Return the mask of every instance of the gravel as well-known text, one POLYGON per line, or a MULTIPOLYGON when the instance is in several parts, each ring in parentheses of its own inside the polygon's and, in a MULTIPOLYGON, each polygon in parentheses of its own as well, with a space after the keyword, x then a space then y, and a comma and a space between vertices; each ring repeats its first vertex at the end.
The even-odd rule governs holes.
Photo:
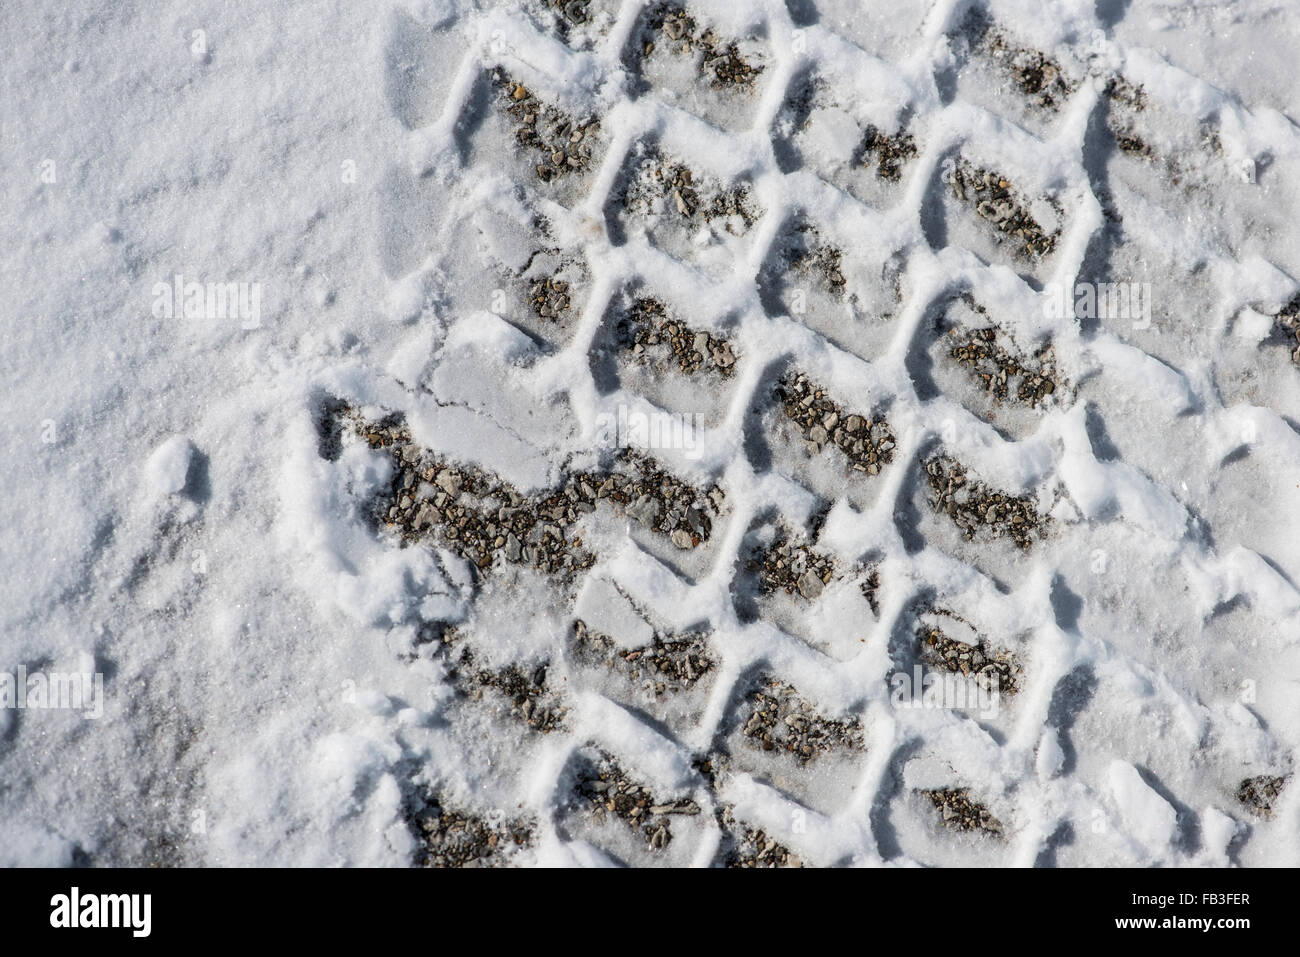
MULTIPOLYGON (((1029 211, 1029 203, 1023 199, 1008 179, 997 173, 975 165, 960 156, 953 167, 948 181, 956 198, 973 206, 978 215, 1001 234, 1015 240, 1023 253, 1034 258, 1043 258, 1053 251, 1061 235, 1059 227, 1048 233, 1034 218, 1029 211)), ((1056 202, 1048 200, 1055 208, 1056 202)))
POLYGON ((653 850, 663 850, 672 841, 671 817, 677 815, 696 815, 701 810, 692 800, 664 801, 656 799, 649 787, 633 781, 609 755, 601 752, 594 761, 587 761, 579 768, 574 794, 597 820, 611 814, 632 828, 640 830, 647 845, 653 850))
POLYGON ((878 177, 886 181, 897 182, 901 177, 901 171, 903 166, 918 155, 915 139, 911 134, 901 129, 892 134, 888 134, 874 126, 868 126, 861 145, 861 160, 863 165, 870 166, 874 161, 878 177))
POLYGON ((744 825, 737 825, 728 820, 732 843, 724 858, 724 865, 729 868, 797 868, 803 866, 799 858, 786 847, 768 836, 763 830, 744 825))
POLYGON ((408 821, 421 845, 417 851, 417 863, 426 867, 451 868, 507 865, 512 854, 519 848, 527 847, 532 842, 532 828, 523 822, 494 821, 449 807, 437 795, 433 795, 422 810, 408 814, 408 821))
MULTIPOLYGON (((1036 408, 1061 387, 1053 345, 1048 341, 1029 356, 1017 349, 995 325, 976 329, 968 329, 954 326, 947 331, 951 343, 947 354, 959 364, 997 401, 1013 398, 1023 404, 1036 408)), ((963 297, 972 310, 987 317, 987 312, 968 295, 963 297)))
POLYGON ((655 635, 650 645, 635 649, 622 648, 609 636, 591 629, 580 619, 575 621, 573 636, 580 660, 590 664, 603 664, 654 697, 677 694, 692 687, 716 665, 709 653, 706 638, 702 635, 655 635))
POLYGON ((965 467, 948 457, 933 457, 925 463, 924 469, 927 480, 934 495, 931 506, 935 513, 942 511, 956 524, 968 541, 1010 538, 1021 549, 1030 549, 1035 535, 1041 538, 1048 519, 1040 516, 1030 498, 1015 496, 992 489, 980 481, 968 481, 965 467))
POLYGON ((1237 800, 1261 818, 1271 818, 1273 811, 1273 805, 1281 793, 1287 781, 1287 776, 1262 775, 1244 779, 1240 784, 1237 791, 1237 800))
POLYGON ((921 792, 934 806, 940 812, 943 825, 949 828, 965 831, 980 831, 1000 837, 1003 836, 1003 826, 984 805, 971 799, 967 788, 925 790, 921 792))
POLYGON ((815 278, 834 296, 842 295, 846 285, 846 279, 843 271, 842 252, 839 248, 820 241, 815 228, 807 224, 801 224, 791 237, 786 256, 788 267, 815 278))
MULTIPOLYGON (((982 637, 975 646, 953 639, 933 625, 921 624, 917 630, 921 661, 928 665, 973 678, 983 686, 1010 695, 1016 693, 1023 670, 1015 656, 1009 651, 992 649, 982 637)), ((970 624, 950 612, 934 609, 932 614, 950 617, 955 621, 970 624)))
POLYGON ((637 297, 617 326, 620 349, 638 362, 653 365, 658 368, 671 367, 686 376, 705 371, 727 379, 734 374, 737 360, 729 342, 704 331, 692 328, 670 315, 663 303, 653 297, 637 297))
POLYGON ((786 416, 797 424, 803 432, 806 446, 811 454, 818 454, 828 445, 836 447, 846 457, 849 469, 877 476, 883 466, 891 461, 896 443, 892 432, 885 420, 874 420, 867 416, 848 412, 805 374, 793 373, 786 376, 778 386, 775 393, 786 416))
POLYGON ((497 68, 491 73, 492 82, 499 92, 503 109, 517 123, 514 133, 517 142, 532 151, 539 158, 534 168, 537 178, 546 183, 590 168, 599 125, 595 119, 580 121, 554 107, 541 103, 530 90, 497 68))
POLYGON ((1276 326, 1286 342, 1290 352, 1292 362, 1300 367, 1300 295, 1296 295, 1277 315, 1275 321, 1276 326))
POLYGON ((1037 106, 1055 113, 1077 85, 1066 77, 1058 61, 1035 49, 1019 46, 1000 29, 992 28, 984 32, 979 48, 1009 74, 1018 90, 1037 106))
POLYGON ((622 204, 627 212, 653 215, 666 205, 671 215, 685 221, 702 221, 708 224, 721 219, 727 232, 733 235, 744 235, 757 221, 761 213, 750 201, 748 184, 744 183, 728 186, 711 181, 705 182, 684 164, 650 151, 643 157, 632 171, 622 197, 622 204))
POLYGON ((783 591, 788 594, 798 594, 808 600, 815 600, 835 575, 835 562, 833 558, 816 551, 808 544, 803 542, 792 542, 787 536, 783 536, 762 550, 751 566, 758 571, 761 589, 765 593, 783 591))
POLYGON ((820 755, 841 749, 861 750, 863 746, 863 732, 859 719, 834 720, 819 715, 810 703, 801 697, 794 687, 769 676, 764 676, 746 699, 752 708, 741 732, 750 743, 764 751, 784 751, 794 755, 801 765, 808 764, 820 755))
POLYGON ((473 652, 468 647, 461 651, 457 666, 448 674, 460 693, 474 700, 481 701, 487 691, 507 700, 511 716, 537 732, 548 733, 561 727, 566 710, 546 685, 547 664, 543 664, 527 670, 518 665, 512 664, 498 670, 475 669, 473 652))
POLYGON ((569 282, 560 278, 558 273, 549 277, 544 277, 534 280, 529 292, 529 306, 537 317, 548 321, 557 322, 567 318, 572 305, 569 282))
POLYGON ((371 448, 388 450, 396 466, 390 491, 377 505, 378 520, 410 542, 433 538, 485 571, 500 556, 503 561, 527 565, 546 573, 569 577, 593 564, 594 558, 583 546, 576 527, 585 515, 602 506, 616 508, 686 551, 707 542, 723 496, 721 488, 697 489, 667 472, 646 456, 623 449, 610 470, 570 473, 557 490, 528 496, 481 470, 457 466, 414 444, 407 429, 395 422, 368 423, 351 410, 340 412, 371 448))
POLYGON ((751 90, 763 67, 751 63, 742 56, 736 42, 721 38, 710 29, 701 29, 685 9, 679 6, 664 4, 653 9, 648 19, 649 35, 643 42, 642 53, 649 57, 657 48, 666 47, 677 55, 699 54, 698 69, 700 75, 710 77, 713 87, 751 90))

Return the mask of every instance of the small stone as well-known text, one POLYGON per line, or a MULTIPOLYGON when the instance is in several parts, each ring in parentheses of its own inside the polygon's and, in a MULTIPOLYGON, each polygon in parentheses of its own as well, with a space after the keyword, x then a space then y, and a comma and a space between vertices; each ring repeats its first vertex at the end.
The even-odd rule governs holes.
POLYGON ((522 546, 520 541, 515 534, 512 532, 507 535, 504 550, 505 557, 510 561, 515 562, 520 560, 522 552, 522 546))
POLYGON ((799 592, 805 599, 812 600, 816 599, 822 593, 824 585, 821 579, 811 569, 802 575, 799 579, 797 585, 799 592))
POLYGON ((426 504, 421 505, 412 524, 413 529, 418 532, 422 530, 426 525, 431 524, 433 511, 430 505, 426 504))
POLYGON ((657 500, 648 495, 642 495, 628 510, 629 515, 649 528, 660 513, 660 505, 657 500))
POLYGON ((452 471, 448 469, 440 473, 437 478, 435 484, 446 492, 453 499, 459 495, 462 485, 462 479, 452 471))

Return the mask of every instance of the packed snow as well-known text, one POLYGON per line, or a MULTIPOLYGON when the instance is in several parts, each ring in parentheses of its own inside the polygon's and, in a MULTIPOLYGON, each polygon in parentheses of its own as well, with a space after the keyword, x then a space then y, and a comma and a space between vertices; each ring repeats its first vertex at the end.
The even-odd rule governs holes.
POLYGON ((688 1, 682 20, 643 0, 401 0, 385 3, 12 3, 4 5, 3 317, 7 452, 0 512, 0 674, 103 675, 104 709, 0 706, 0 864, 403 866, 457 856, 422 816, 434 807, 494 836, 484 864, 700 866, 777 858, 810 866, 1298 865, 1300 801, 1292 776, 1300 729, 1300 357, 1288 310, 1300 288, 1300 130, 1292 118, 1300 15, 1279 0, 1187 5, 1166 0, 688 1), (939 454, 962 464, 971 496, 981 486, 1036 517, 1028 546, 961 523, 925 469, 939 454), (956 362, 947 327, 986 323, 1022 367, 1051 361, 1052 385, 1023 402, 956 362), (610 463, 643 460, 700 495, 680 517, 646 497, 613 506, 610 463), (936 676, 974 696, 993 665, 1016 678, 989 709, 898 698, 896 677, 936 676), (433 518, 505 493, 519 502, 491 500, 495 552, 483 563, 433 518), (620 460, 610 424, 689 415, 699 431, 620 460), (827 578, 774 590, 762 581, 785 533, 824 556, 827 578), (660 366, 618 336, 638 295, 689 331, 664 333, 660 366), (792 372, 806 375, 843 409, 806 428, 773 397, 792 372), (888 424, 889 449, 854 471, 831 436, 851 417, 888 424), (1061 313, 1074 289, 1139 283, 1134 315, 1061 313), (579 486, 536 539, 508 540, 505 515, 579 486), (1041 229, 1047 254, 1022 254, 1000 225, 1022 215, 1041 229), (547 573, 527 558, 555 538, 589 563, 547 573), (555 151, 532 149, 517 128, 549 122, 541 106, 563 113, 555 151), (967 165, 996 202, 959 199, 967 165), (625 811, 619 775, 643 789, 645 808, 625 811))

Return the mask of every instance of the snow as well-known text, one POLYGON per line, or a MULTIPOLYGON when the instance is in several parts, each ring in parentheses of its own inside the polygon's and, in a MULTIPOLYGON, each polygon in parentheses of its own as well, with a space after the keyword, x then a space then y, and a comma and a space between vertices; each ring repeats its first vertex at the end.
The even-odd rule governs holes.
MULTIPOLYGON (((7 48, 0 110, 10 171, 0 184, 5 343, 6 470, 0 509, 0 672, 27 665, 107 674, 105 718, 0 711, 0 864, 406 865, 416 847, 403 802, 436 787, 479 813, 498 808, 542 822, 523 862, 598 867, 620 860, 602 841, 554 827, 574 753, 598 745, 666 794, 722 805, 816 864, 1296 864, 1300 801, 1290 789, 1265 820, 1234 798, 1242 778, 1291 773, 1300 725, 1294 706, 1300 583, 1300 379, 1271 330, 1300 277, 1293 58, 1274 3, 1240 0, 1223 8, 1135 0, 1115 23, 1101 23, 1092 2, 990 0, 995 18, 1078 72, 1103 65, 1144 86, 1152 145, 1184 163, 1183 182, 1095 142, 1102 91, 1086 82, 1050 117, 1023 110, 1012 87, 984 89, 954 34, 967 3, 917 2, 870 10, 848 0, 816 0, 817 22, 795 24, 783 2, 692 2, 691 10, 765 65, 753 94, 729 102, 665 53, 634 100, 623 55, 642 5, 618 3, 564 43, 530 5, 428 0, 380 4, 81 4, 76 10, 19 0, 0 12, 7 48), (609 512, 584 526, 597 562, 568 592, 527 575, 486 581, 448 548, 401 544, 376 525, 371 505, 393 479, 391 457, 350 438, 328 457, 318 425, 327 398, 343 397, 369 417, 400 412, 419 444, 534 493, 595 462, 602 415, 712 408, 698 450, 654 450, 661 467, 727 492, 709 545, 687 555, 657 550, 609 512), (823 714, 861 718, 868 744, 852 762, 799 780, 823 805, 742 769, 712 795, 690 764, 732 719, 734 690, 760 670, 790 682, 823 714), (968 289, 1025 345, 1052 339, 1075 395, 1016 422, 973 413, 966 395, 924 388, 928 328, 937 305, 968 289), (1024 658, 1026 685, 991 718, 890 706, 888 680, 919 603, 933 599, 971 625, 934 621, 955 637, 985 635, 1024 658), (575 616, 631 650, 661 632, 702 629, 718 666, 685 731, 588 688, 565 646, 575 616), (886 415, 899 442, 894 463, 865 488, 781 445, 753 409, 785 364, 811 372, 845 405, 886 415), (615 303, 631 282, 737 348, 737 375, 716 387, 665 378, 657 395, 598 368, 615 303), (880 563, 879 612, 845 581, 781 624, 739 613, 734 594, 750 532, 779 520, 799 529, 826 509, 819 545, 843 564, 880 563), (494 127, 478 83, 497 64, 563 109, 601 114, 604 155, 572 197, 542 195, 494 127), (549 660, 570 712, 566 731, 542 738, 458 723, 447 666, 427 640, 432 624, 464 628, 493 664, 549 660), (623 159, 648 142, 720 184, 747 177, 760 220, 741 237, 718 225, 671 234, 672 216, 611 229, 623 159), (1027 554, 973 548, 929 510, 915 467, 940 444, 982 477, 1054 515, 1052 537, 1027 554), (1063 211, 1059 249, 1033 276, 981 237, 979 221, 944 205, 943 169, 957 153, 1011 175, 1045 218, 1050 194, 1063 211), (753 281, 788 224, 806 219, 840 247, 863 297, 804 317, 769 307, 753 281), (537 245, 534 219, 545 218, 547 255, 576 254, 587 270, 569 329, 528 331, 508 304, 537 245), (1108 277, 1153 283, 1153 323, 1051 317, 1048 286, 1108 277), (179 274, 200 283, 257 283, 260 319, 158 315, 153 288, 179 274), (995 808, 1009 835, 999 842, 941 833, 908 788, 966 786, 995 808), (851 155, 866 124, 890 130, 908 121, 921 149, 894 191, 859 179, 851 155), (811 68, 827 81, 804 133, 780 119, 788 84, 811 68), (772 146, 776 135, 796 138, 791 169, 772 146), (1111 240, 1110 206, 1122 210, 1122 242, 1111 240)), ((707 864, 723 838, 704 822, 674 861, 707 864)))
POLYGON ((1145 783, 1137 769, 1130 764, 1117 760, 1111 764, 1107 776, 1110 793, 1117 806, 1124 826, 1132 836, 1150 852, 1157 854, 1169 846, 1176 837, 1178 824, 1177 813, 1157 792, 1145 783))
POLYGON ((158 446, 149 457, 145 465, 147 479, 152 488, 161 495, 177 494, 183 491, 187 485, 193 453, 193 446, 189 439, 183 436, 173 436, 158 446))
POLYGON ((605 578, 593 576, 584 583, 577 597, 574 608, 575 615, 590 627, 603 634, 619 636, 620 645, 629 649, 640 648, 650 643, 653 637, 653 630, 621 591, 615 583, 605 578))

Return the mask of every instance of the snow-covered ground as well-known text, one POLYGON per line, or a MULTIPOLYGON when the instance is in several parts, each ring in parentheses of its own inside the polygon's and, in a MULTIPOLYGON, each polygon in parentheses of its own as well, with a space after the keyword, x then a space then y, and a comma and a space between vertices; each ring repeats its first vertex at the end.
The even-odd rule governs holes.
POLYGON ((1300 734, 1300 305, 1300 130, 1293 121, 1300 14, 1288 2, 695 0, 674 9, 638 0, 205 3, 13 0, 2 6, 3 403, 6 433, 0 523, 0 863, 335 864, 1275 865, 1300 863, 1300 789, 1289 787, 1300 734), (43 708, 42 685, 85 674, 83 707, 43 708))

